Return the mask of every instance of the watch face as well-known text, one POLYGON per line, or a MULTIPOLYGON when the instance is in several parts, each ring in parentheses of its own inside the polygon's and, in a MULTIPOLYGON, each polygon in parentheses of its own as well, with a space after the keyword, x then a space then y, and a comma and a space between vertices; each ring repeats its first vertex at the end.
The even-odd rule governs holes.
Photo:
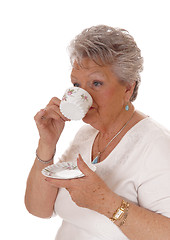
POLYGON ((120 209, 118 209, 114 217, 114 219, 120 219, 124 213, 125 212, 120 209))

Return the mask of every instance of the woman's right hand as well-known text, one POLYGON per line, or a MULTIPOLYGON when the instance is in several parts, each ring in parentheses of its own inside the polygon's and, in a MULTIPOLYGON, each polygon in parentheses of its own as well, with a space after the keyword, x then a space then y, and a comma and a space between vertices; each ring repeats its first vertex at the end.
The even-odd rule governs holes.
POLYGON ((55 148, 57 142, 63 130, 65 125, 65 121, 69 121, 70 120, 65 117, 64 117, 60 111, 59 106, 61 101, 56 97, 52 98, 46 108, 41 110, 36 114, 34 118, 39 132, 40 137, 40 141, 41 145, 52 148, 55 148))

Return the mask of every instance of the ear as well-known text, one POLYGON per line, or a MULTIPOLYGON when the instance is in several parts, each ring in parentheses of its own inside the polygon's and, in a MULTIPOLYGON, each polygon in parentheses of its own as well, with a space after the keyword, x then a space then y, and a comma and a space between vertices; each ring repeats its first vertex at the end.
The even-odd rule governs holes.
POLYGON ((134 91, 136 84, 136 80, 132 85, 128 84, 127 84, 125 92, 125 102, 129 102, 132 95, 134 91))

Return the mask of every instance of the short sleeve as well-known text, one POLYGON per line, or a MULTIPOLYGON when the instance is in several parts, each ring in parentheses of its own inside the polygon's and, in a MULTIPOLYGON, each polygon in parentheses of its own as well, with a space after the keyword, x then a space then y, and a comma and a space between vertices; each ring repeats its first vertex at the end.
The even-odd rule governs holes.
POLYGON ((170 218, 170 136, 162 136, 158 138, 153 140, 148 146, 143 156, 144 161, 143 162, 142 171, 139 171, 142 173, 140 177, 138 189, 138 199, 139 205, 157 213, 161 214, 170 218))

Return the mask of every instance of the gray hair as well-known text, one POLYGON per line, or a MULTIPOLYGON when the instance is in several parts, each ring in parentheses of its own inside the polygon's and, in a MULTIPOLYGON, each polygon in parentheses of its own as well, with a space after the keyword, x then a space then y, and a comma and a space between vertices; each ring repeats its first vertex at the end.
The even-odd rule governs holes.
POLYGON ((113 28, 108 26, 102 25, 98 25, 84 30, 72 40, 68 48, 70 55, 70 60, 73 67, 74 60, 82 67, 82 60, 85 56, 89 58, 99 65, 110 65, 113 71, 122 83, 131 85, 136 82, 135 88, 133 93, 129 101, 134 101, 136 98, 141 80, 140 73, 143 69, 143 59, 141 56, 141 52, 133 38, 126 30, 118 28, 113 28))

